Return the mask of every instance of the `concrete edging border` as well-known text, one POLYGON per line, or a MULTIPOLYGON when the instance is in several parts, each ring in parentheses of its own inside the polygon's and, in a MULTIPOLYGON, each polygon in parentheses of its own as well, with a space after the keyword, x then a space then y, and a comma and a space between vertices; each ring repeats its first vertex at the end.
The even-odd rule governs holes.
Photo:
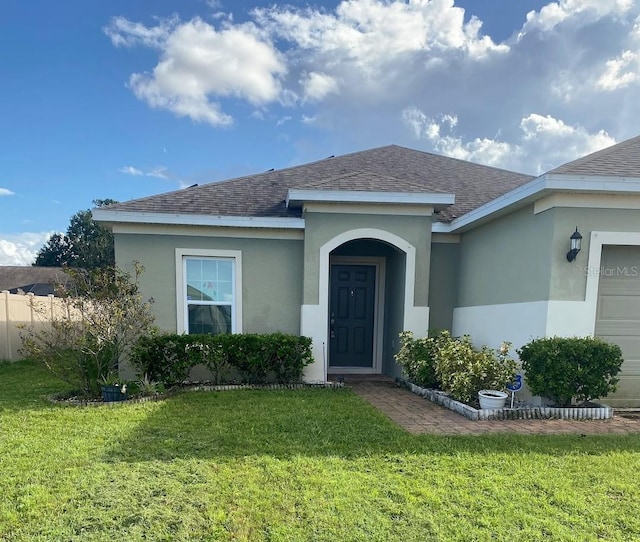
POLYGON ((592 408, 566 407, 540 407, 489 409, 477 409, 453 399, 443 391, 423 388, 401 378, 396 378, 396 384, 432 402, 449 409, 473 421, 485 420, 554 419, 577 420, 605 420, 612 419, 614 415, 614 409, 606 405, 592 408))

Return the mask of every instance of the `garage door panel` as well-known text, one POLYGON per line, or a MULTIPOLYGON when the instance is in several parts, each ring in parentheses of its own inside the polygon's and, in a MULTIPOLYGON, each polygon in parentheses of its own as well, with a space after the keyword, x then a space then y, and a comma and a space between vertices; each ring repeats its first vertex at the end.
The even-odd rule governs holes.
POLYGON ((632 376, 626 375, 619 383, 616 392, 606 397, 599 399, 604 403, 613 407, 640 407, 640 395, 637 393, 640 388, 640 376, 632 376))
POLYGON ((601 296, 601 301, 598 312, 598 319, 612 319, 632 321, 636 322, 640 324, 640 312, 639 310, 640 296, 627 295, 623 296, 619 295, 605 295, 601 296))
POLYGON ((612 342, 616 342, 618 337, 625 337, 634 336, 639 333, 639 323, 613 319, 609 320, 599 321, 596 327, 596 335, 603 338, 612 337, 612 342))
POLYGON ((640 277, 620 277, 616 278, 601 276, 600 281, 600 286, 599 290, 601 295, 640 296, 640 277))
POLYGON ((602 400, 613 407, 629 406, 640 407, 640 247, 622 246, 603 246, 599 283, 598 300, 595 335, 620 346, 624 361, 618 376, 620 380, 617 391, 602 400))

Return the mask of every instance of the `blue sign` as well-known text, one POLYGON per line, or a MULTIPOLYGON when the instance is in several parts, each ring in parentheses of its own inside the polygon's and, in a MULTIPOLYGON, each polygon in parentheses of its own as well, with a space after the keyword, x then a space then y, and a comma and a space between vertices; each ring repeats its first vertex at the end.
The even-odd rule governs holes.
POLYGON ((517 373, 515 380, 507 385, 506 387, 509 391, 516 392, 521 390, 523 385, 522 380, 522 375, 518 374, 517 373))

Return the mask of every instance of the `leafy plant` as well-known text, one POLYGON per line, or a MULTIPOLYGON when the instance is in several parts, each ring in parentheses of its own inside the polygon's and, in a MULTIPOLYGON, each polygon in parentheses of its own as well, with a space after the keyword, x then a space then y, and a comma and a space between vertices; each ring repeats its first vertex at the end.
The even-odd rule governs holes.
MULTIPOLYGON (((135 262, 133 276, 116 267, 84 272, 79 270, 72 275, 79 292, 65 297, 66 310, 53 314, 40 314, 42 322, 24 329, 22 333, 22 354, 43 365, 55 375, 83 391, 87 395, 100 395, 100 378, 117 375, 120 364, 126 359, 137 340, 150 332, 154 320, 149 303, 144 301, 139 291, 138 281, 144 267, 135 262)), ((34 312, 42 310, 33 303, 34 312)))
POLYGON ((559 337, 533 339, 518 351, 525 374, 525 380, 533 394, 549 397, 561 405, 570 405, 573 400, 582 401, 594 400, 603 397, 616 390, 617 384, 619 380, 616 376, 620 370, 623 360, 620 347, 598 338, 584 337, 563 338, 559 337))
POLYGON ((417 385, 427 388, 440 388, 440 383, 436 375, 435 361, 436 351, 436 341, 434 337, 427 337, 415 339, 413 333, 408 331, 404 331, 399 334, 400 342, 400 348, 398 352, 394 357, 396 361, 403 367, 409 380, 417 385))
POLYGON ((245 382, 258 383, 274 380, 281 382, 297 381, 301 378, 304 367, 313 361, 311 350, 311 338, 275 333, 274 334, 188 335, 167 334, 153 335, 141 338, 134 349, 131 360, 140 373, 146 373, 151 378, 169 385, 178 383, 187 379, 190 369, 201 364, 206 366, 211 372, 215 383, 222 383, 234 369, 245 382))
POLYGON ((515 379, 516 363, 507 356, 511 347, 510 343, 503 343, 497 351, 483 345, 480 349, 474 348, 470 337, 466 335, 460 338, 453 338, 448 331, 443 331, 435 339, 435 361, 436 375, 444 390, 450 393, 457 400, 468 403, 476 401, 478 390, 487 389, 504 390, 507 384, 515 379))

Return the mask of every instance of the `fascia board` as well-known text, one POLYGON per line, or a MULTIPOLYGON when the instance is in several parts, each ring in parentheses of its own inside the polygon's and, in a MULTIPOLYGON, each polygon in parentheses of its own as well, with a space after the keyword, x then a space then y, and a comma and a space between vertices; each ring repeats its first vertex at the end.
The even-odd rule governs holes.
POLYGON ((93 219, 99 222, 125 223, 167 224, 201 226, 237 227, 258 228, 304 229, 305 223, 304 219, 298 218, 274 217, 246 217, 178 214, 122 211, 110 210, 97 208, 92 210, 93 219))
POLYGON ((341 191, 289 189, 286 202, 288 207, 299 206, 306 202, 358 203, 381 203, 420 204, 437 206, 446 206, 455 203, 455 194, 429 193, 395 192, 341 191))
POLYGON ((549 173, 541 176, 455 219, 449 223, 434 223, 432 229, 433 233, 453 233, 471 225, 476 222, 517 204, 523 204, 537 199, 550 192, 578 192, 625 193, 640 193, 640 177, 570 175, 549 173))

